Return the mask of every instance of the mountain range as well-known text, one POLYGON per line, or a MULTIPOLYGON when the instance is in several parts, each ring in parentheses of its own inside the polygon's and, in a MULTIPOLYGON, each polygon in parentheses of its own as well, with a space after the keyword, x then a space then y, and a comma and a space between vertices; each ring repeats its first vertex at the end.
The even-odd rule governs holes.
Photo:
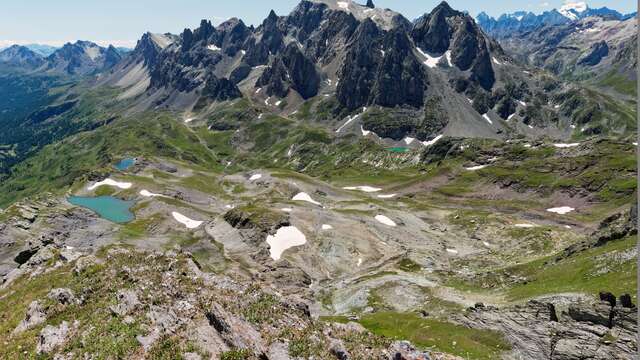
POLYGON ((501 15, 496 19, 483 12, 476 17, 476 21, 488 34, 497 39, 501 39, 507 37, 511 37, 514 32, 525 32, 533 30, 543 26, 556 25, 567 25, 573 22, 590 17, 598 17, 607 20, 615 20, 622 21, 631 19, 637 17, 637 12, 626 14, 604 7, 596 9, 591 8, 584 2, 568 2, 559 9, 554 9, 550 11, 546 11, 538 15, 529 11, 520 11, 501 15))
POLYGON ((0 52, 0 65, 8 66, 16 70, 38 71, 81 76, 94 74, 108 69, 112 67, 120 61, 125 51, 119 50, 112 46, 105 48, 88 41, 78 41, 74 43, 68 43, 58 49, 29 46, 14 45, 1 51, 0 52))
POLYGON ((634 14, 624 15, 608 8, 592 9, 583 3, 578 3, 536 16, 528 12, 500 16, 499 20, 492 19, 483 14, 477 18, 484 30, 496 37, 507 53, 522 63, 542 68, 562 78, 567 78, 605 89, 622 97, 635 97, 636 91, 635 87, 637 59, 636 45, 637 41, 637 21, 634 14))

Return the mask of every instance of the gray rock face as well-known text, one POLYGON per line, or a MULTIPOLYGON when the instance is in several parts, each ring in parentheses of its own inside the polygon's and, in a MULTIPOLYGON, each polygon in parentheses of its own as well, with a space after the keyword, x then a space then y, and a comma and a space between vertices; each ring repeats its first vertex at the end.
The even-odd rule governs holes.
POLYGON ((110 307, 111 312, 122 317, 127 315, 141 305, 135 292, 128 290, 122 290, 118 292, 117 297, 118 304, 114 305, 110 307))
POLYGON ((257 357, 265 353, 267 348, 264 340, 258 331, 247 322, 242 319, 232 316, 220 306, 214 303, 211 309, 205 314, 210 324, 220 335, 226 342, 237 348, 241 348, 250 349, 257 357))
MULTIPOLYGON (((503 332, 512 345, 515 356, 528 359, 631 359, 636 352, 635 334, 637 330, 637 310, 611 306, 608 302, 597 303, 571 302, 566 311, 558 313, 554 304, 532 300, 524 305, 506 309, 499 309, 491 307, 477 307, 468 311, 466 315, 458 319, 461 323, 478 328, 485 328, 503 332)), ((564 306, 560 300, 558 306, 564 306)))
POLYGON ((43 323, 46 319, 46 314, 41 304, 37 301, 33 301, 29 306, 26 313, 25 318, 13 331, 14 334, 20 333, 33 327, 43 323))
POLYGON ((70 327, 68 321, 64 321, 57 327, 49 325, 43 328, 39 336, 36 350, 38 354, 47 353, 51 352, 57 347, 65 343, 68 339, 74 327, 77 327, 77 325, 70 327))
POLYGON ((402 29, 394 29, 386 33, 381 32, 374 22, 368 19, 361 23, 355 32, 340 73, 341 80, 337 89, 337 98, 344 107, 350 110, 373 104, 389 107, 404 105, 419 107, 423 105, 427 79, 422 65, 415 56, 408 34, 402 29))

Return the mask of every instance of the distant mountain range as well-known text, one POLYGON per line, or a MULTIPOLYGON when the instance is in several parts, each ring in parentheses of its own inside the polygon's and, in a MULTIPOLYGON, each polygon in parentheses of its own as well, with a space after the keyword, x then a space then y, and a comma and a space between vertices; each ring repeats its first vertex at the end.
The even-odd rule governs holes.
POLYGON ((536 15, 530 12, 518 12, 502 15, 496 20, 482 12, 476 19, 478 24, 489 34, 497 40, 510 56, 523 63, 544 69, 562 77, 580 81, 587 81, 598 86, 604 84, 620 95, 635 97, 636 66, 638 57, 636 49, 638 28, 634 13, 625 15, 615 10, 607 8, 592 9, 583 2, 566 4, 559 9, 536 15))
POLYGON ((88 41, 78 41, 74 43, 68 43, 60 48, 56 48, 45 45, 15 45, 0 51, 0 65, 20 68, 22 70, 33 71, 37 70, 42 71, 72 75, 90 75, 111 68, 121 60, 128 50, 124 49, 117 49, 113 46, 103 47, 88 41))
POLYGON ((49 56, 61 47, 57 47, 48 45, 38 44, 28 44, 23 46, 27 48, 40 55, 45 57, 49 56))
POLYGON ((522 31, 530 31, 542 26, 568 24, 589 17, 599 17, 610 20, 626 20, 635 17, 637 13, 624 14, 606 7, 595 9, 590 8, 585 2, 566 3, 559 9, 554 9, 537 15, 532 12, 520 11, 501 15, 496 19, 483 12, 478 15, 476 19, 477 23, 490 35, 498 39, 502 38, 509 37, 515 32, 522 31))

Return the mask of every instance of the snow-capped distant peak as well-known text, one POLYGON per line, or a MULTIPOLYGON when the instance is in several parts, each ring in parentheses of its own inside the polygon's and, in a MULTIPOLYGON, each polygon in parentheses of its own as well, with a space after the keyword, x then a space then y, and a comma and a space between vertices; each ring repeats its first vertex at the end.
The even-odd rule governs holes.
POLYGON ((585 2, 567 0, 563 6, 558 10, 562 15, 572 20, 578 20, 578 15, 586 11, 589 8, 585 2))

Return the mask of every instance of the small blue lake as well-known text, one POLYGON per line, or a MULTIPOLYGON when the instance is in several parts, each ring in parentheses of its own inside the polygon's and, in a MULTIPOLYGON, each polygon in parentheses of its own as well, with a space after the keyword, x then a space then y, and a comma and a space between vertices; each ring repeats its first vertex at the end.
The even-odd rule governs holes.
POLYGON ((136 159, 134 158, 126 158, 124 159, 123 159, 115 165, 115 168, 120 171, 125 171, 136 163, 136 159))
POLYGON ((111 196, 91 197, 83 197, 73 196, 68 198, 68 200, 71 204, 89 209, 93 211, 103 218, 115 223, 119 223, 120 224, 129 222, 135 219, 134 215, 130 210, 135 203, 135 201, 126 201, 111 196))

